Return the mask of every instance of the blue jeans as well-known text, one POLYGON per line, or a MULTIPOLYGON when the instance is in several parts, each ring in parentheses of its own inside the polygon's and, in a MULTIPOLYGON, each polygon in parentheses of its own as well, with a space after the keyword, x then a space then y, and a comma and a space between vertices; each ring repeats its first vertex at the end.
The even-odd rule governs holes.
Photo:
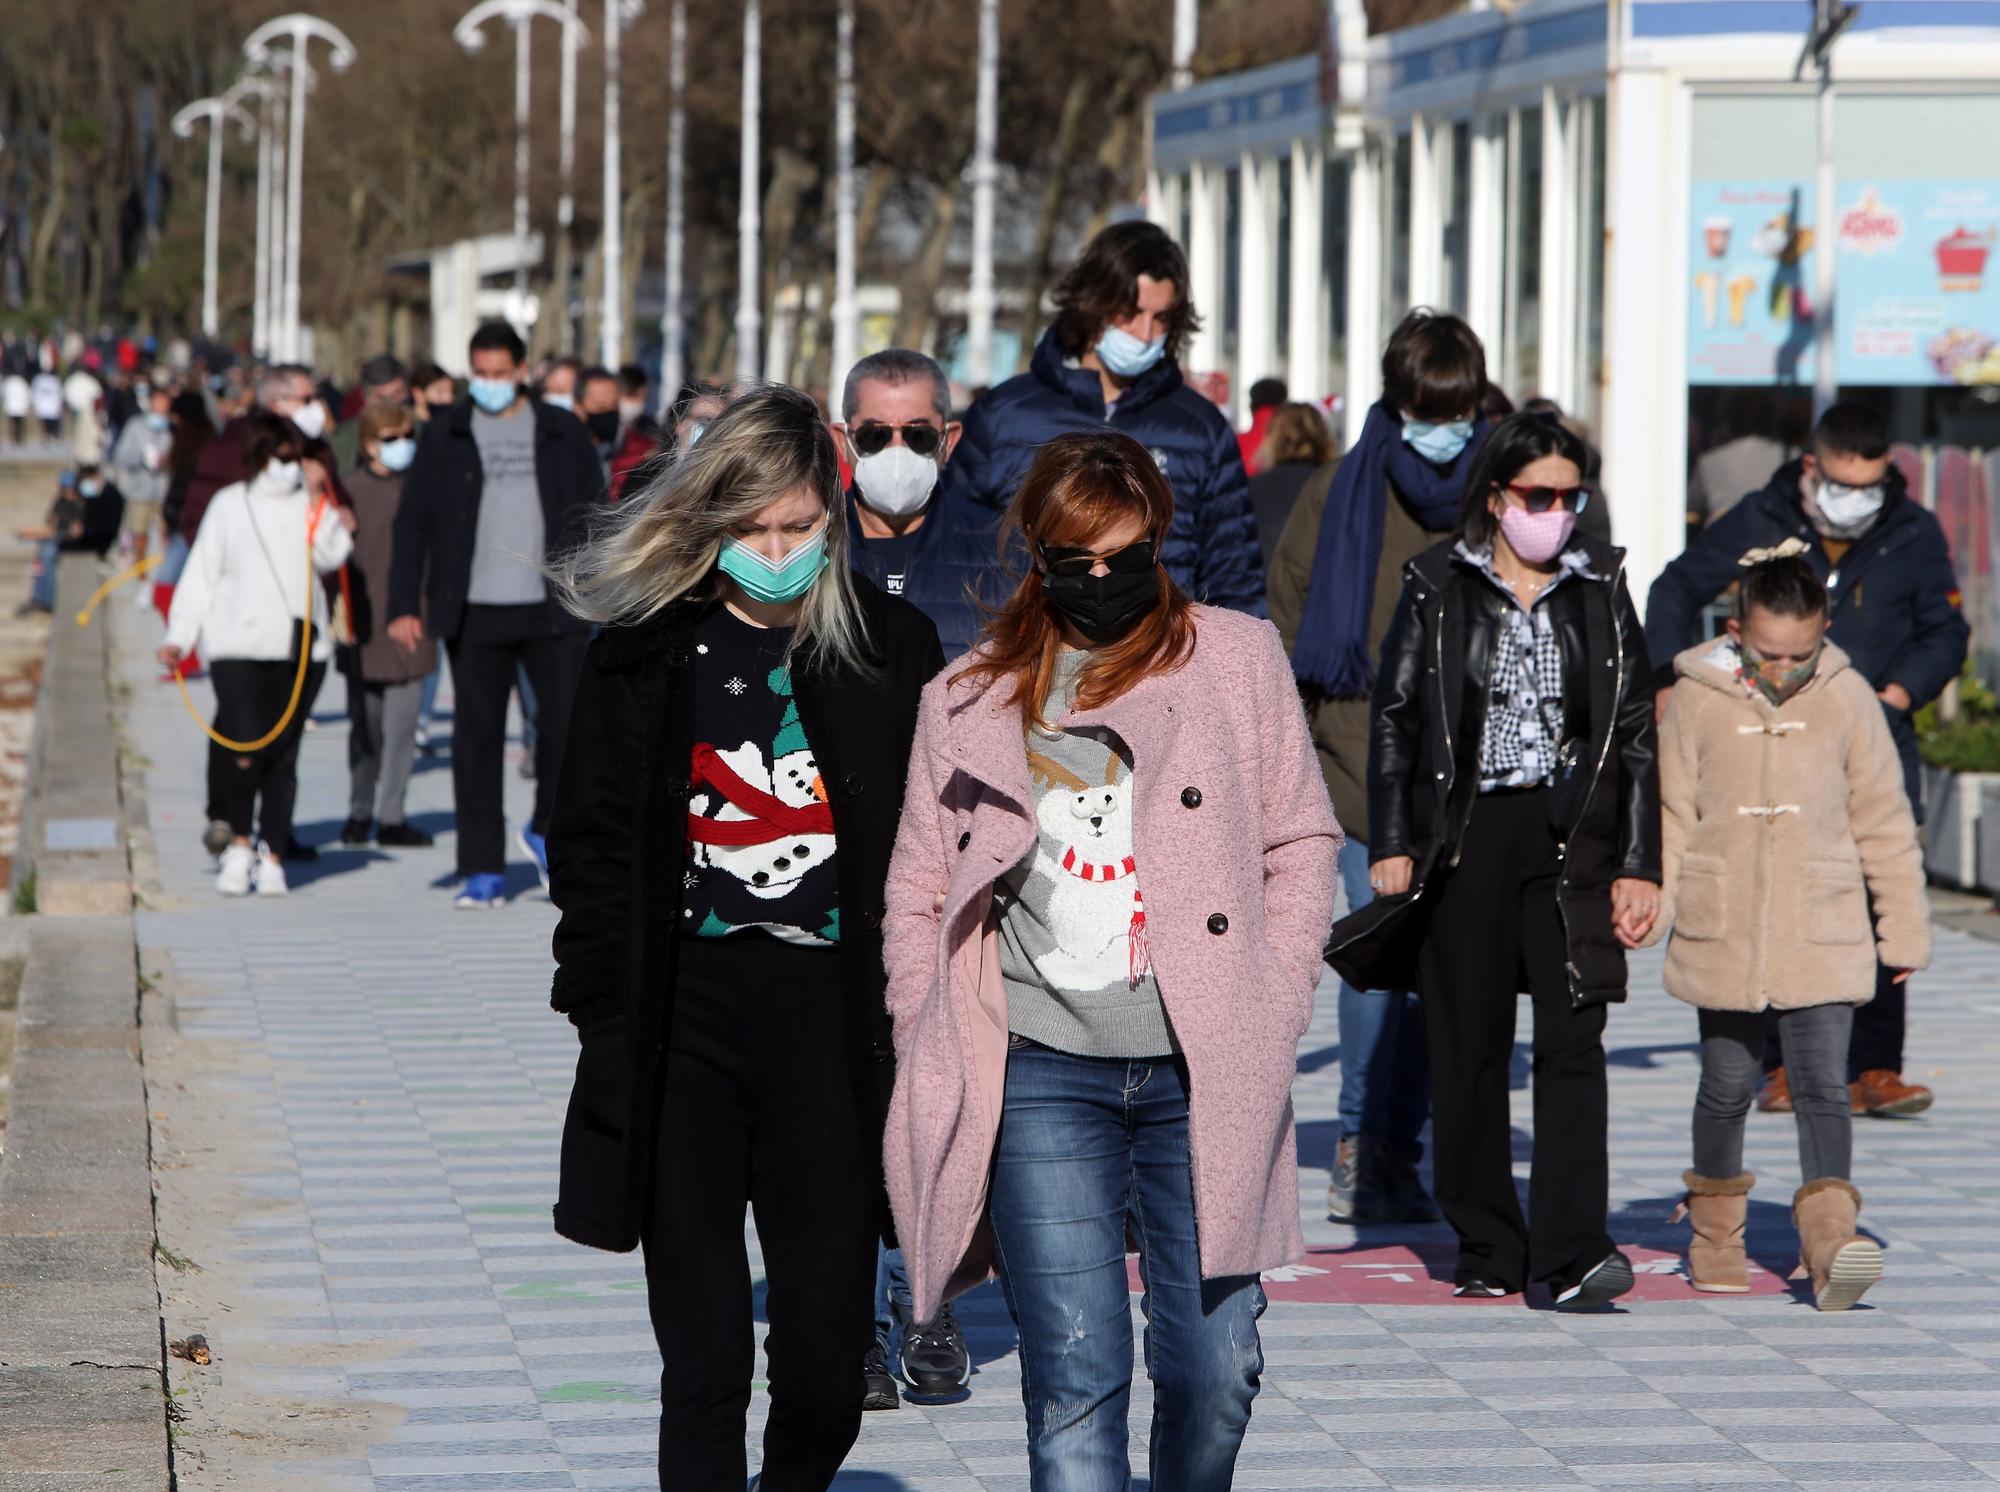
POLYGON ((1134 1361, 1125 1249, 1128 1229, 1139 1244, 1145 1363, 1155 1391, 1149 1468, 1153 1492, 1227 1492, 1264 1364, 1257 1324, 1267 1302, 1255 1275, 1202 1280, 1196 1238, 1185 1066, 1178 1060, 1097 1059, 1064 1054, 1018 1039, 1011 1049, 989 1201, 999 1277, 1019 1335, 1033 1492, 1122 1492, 1129 1486, 1128 1417, 1134 1361))
POLYGON ((427 728, 434 714, 436 698, 442 681, 445 664, 445 650, 440 647, 434 668, 424 679, 420 699, 419 726, 427 728))
MULTIPOLYGON (((1429 1075, 1421 1013, 1415 992, 1357 991, 1342 981, 1337 1011, 1341 1074, 1339 1113, 1342 1140, 1363 1137, 1386 1145, 1413 1162, 1422 1156, 1421 1136, 1429 1111, 1429 1075)), ((1350 837, 1339 850, 1339 869, 1350 912, 1372 902, 1368 845, 1350 837)))
POLYGON ((52 539, 40 541, 38 548, 37 569, 31 585, 31 603, 40 610, 52 612, 56 601, 60 551, 58 541, 52 539))
POLYGON ((898 1322, 909 1323, 913 1310, 911 1289, 901 1249, 878 1244, 874 1315, 876 1344, 887 1354, 901 1345, 893 1339, 898 1322))
POLYGON ((163 553, 164 557, 151 576, 152 583, 157 585, 176 586, 184 569, 191 546, 186 538, 176 529, 168 535, 163 553))

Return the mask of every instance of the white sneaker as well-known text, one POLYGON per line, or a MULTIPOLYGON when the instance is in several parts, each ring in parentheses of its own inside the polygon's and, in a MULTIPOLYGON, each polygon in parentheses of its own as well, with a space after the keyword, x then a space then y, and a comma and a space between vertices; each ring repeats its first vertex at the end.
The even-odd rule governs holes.
POLYGON ((288 895, 289 888, 284 869, 278 856, 265 845, 260 844, 256 858, 255 889, 259 896, 281 897, 288 895))
POLYGON ((225 896, 245 896, 251 893, 257 857, 248 845, 232 842, 222 850, 216 884, 218 892, 225 896))

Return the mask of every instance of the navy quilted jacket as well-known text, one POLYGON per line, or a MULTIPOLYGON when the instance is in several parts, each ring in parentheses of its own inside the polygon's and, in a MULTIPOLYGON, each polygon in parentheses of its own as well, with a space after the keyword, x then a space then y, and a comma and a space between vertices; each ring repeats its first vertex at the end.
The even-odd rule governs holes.
POLYGON ((1133 381, 1107 415, 1097 372, 1066 366, 1052 330, 1043 335, 1028 370, 992 388, 967 412, 962 440, 945 472, 946 493, 995 515, 1004 513, 1040 444, 1060 434, 1109 427, 1131 436, 1148 448, 1167 475, 1174 494, 1175 513, 1162 558, 1169 573, 1195 600, 1265 616, 1264 573, 1246 475, 1233 429, 1217 406, 1186 384, 1177 363, 1167 359, 1133 381))
MULTIPOLYGON (((977 600, 996 607, 1007 597, 1017 576, 997 559, 996 516, 948 489, 938 494, 903 564, 901 598, 922 610, 936 628, 947 660, 954 660, 973 646, 983 621, 977 600)), ((887 593, 890 589, 889 546, 869 541, 861 532, 849 492, 850 565, 887 593)), ((949 473, 957 457, 944 470, 949 473)))

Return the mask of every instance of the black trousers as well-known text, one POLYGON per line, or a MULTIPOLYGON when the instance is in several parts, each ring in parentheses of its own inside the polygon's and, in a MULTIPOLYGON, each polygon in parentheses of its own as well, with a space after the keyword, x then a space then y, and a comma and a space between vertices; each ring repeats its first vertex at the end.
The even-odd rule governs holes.
POLYGON ((761 1492, 823 1492, 860 1432, 862 1385, 860 1366, 871 1341, 877 1237, 875 1209, 846 1067, 839 954, 785 944, 759 933, 726 940, 683 939, 675 982, 651 1211, 642 1241, 652 1321, 663 1360, 659 1485, 675 1492, 738 1492, 746 1480, 745 1423, 755 1362, 752 1288, 743 1232, 746 1204, 754 1215, 767 1283, 769 1414, 764 1434, 761 1492))
POLYGON ((1459 1236, 1457 1283, 1479 1275, 1518 1289, 1530 1279, 1566 1286, 1608 1254, 1607 1096, 1603 1006, 1573 1009, 1566 977, 1566 949, 1555 893, 1560 866, 1549 824, 1549 793, 1541 789, 1482 795, 1472 812, 1458 866, 1445 874, 1421 951, 1419 987, 1431 1061, 1436 1197, 1459 1236), (1518 995, 1525 988, 1533 1004, 1532 1079, 1535 1140, 1527 1219, 1523 1218, 1512 1175, 1510 1074, 1518 995))
MULTIPOLYGON (((297 757, 310 702, 324 678, 325 664, 311 663, 298 706, 282 735, 259 752, 245 754, 225 749, 210 740, 208 759, 208 793, 211 816, 227 821, 236 836, 261 838, 275 853, 282 854, 292 835, 297 786, 297 757)), ((208 664, 217 703, 213 723, 215 730, 234 741, 251 741, 261 738, 284 714, 297 673, 297 662, 210 658, 208 664)))
POLYGON ((467 606, 459 633, 448 644, 455 698, 451 749, 457 832, 457 869, 461 875, 504 872, 506 860, 503 808, 503 776, 508 702, 518 668, 526 668, 537 698, 536 783, 531 828, 543 833, 560 765, 573 692, 587 644, 585 636, 552 633, 547 605, 467 606))

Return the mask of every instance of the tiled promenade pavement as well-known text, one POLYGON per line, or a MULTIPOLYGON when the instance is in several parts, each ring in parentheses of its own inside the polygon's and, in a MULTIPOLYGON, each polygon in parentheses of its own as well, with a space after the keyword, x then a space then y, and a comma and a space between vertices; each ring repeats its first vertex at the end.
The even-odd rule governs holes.
MULTIPOLYGON (((202 1269, 166 1279, 170 1337, 204 1329, 217 1356, 207 1369, 174 1362, 183 1485, 410 1489, 652 1486, 657 1375, 637 1260, 569 1246, 547 1224, 574 1039, 546 1006, 551 909, 522 869, 515 904, 484 916, 449 909, 450 837, 429 853, 328 852, 286 902, 220 902, 198 849, 201 738, 136 650, 156 629, 114 604, 133 692, 127 731, 152 765, 144 774, 160 869, 140 922, 143 964, 172 1002, 178 1033, 151 1002, 147 1063, 158 1120, 162 1240, 202 1269)), ((1270 1282, 1266 1374, 1237 1479, 1239 1488, 1691 1486, 1916 1489, 2000 1482, 2000 948, 1948 934, 1936 969, 1916 983, 1911 1070, 1936 1083, 1943 1102, 1923 1121, 1859 1123, 1856 1164, 1869 1226, 1888 1243, 1889 1277, 1856 1312, 1820 1317, 1769 1275, 1749 1298, 1694 1298, 1673 1274, 1648 1273, 1630 1310, 1582 1320, 1518 1302, 1455 1305, 1405 1245, 1439 1246, 1439 1229, 1353 1235, 1319 1212, 1333 1135, 1338 1070, 1331 998, 1301 1048, 1298 1087, 1310 1271, 1270 1282)), ((979 1365, 969 1402, 871 1415, 840 1486, 854 1490, 1026 1488, 1017 1360, 1002 1304, 990 1286, 963 1305, 979 1365)), ((1660 993, 1657 960, 1643 960, 1631 1004, 1612 1017, 1614 1231, 1631 1245, 1671 1248, 1665 1220, 1684 1162, 1695 1063, 1692 1015, 1660 993)), ((1789 1120, 1752 1120, 1755 1252, 1780 1275, 1791 1265, 1787 1204, 1797 1169, 1789 1120)), ((336 677, 305 747, 300 820, 309 838, 330 839, 344 811, 345 729, 336 677)), ((450 774, 440 765, 418 775, 412 804, 419 823, 447 827, 450 774)), ((1146 1423, 1143 1380, 1133 1433, 1140 1472, 1146 1423)), ((527 786, 509 775, 510 811, 521 813, 527 786)))

